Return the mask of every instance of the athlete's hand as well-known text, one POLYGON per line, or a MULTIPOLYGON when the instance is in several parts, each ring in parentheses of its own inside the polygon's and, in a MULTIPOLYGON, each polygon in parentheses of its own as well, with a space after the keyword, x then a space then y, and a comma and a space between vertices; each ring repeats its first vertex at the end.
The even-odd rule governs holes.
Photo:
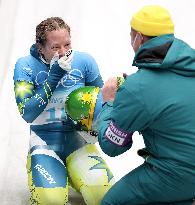
POLYGON ((56 52, 53 57, 50 63, 50 68, 53 67, 58 66, 64 70, 68 72, 71 70, 71 64, 73 57, 73 50, 71 49, 69 49, 65 54, 63 57, 59 58, 59 54, 56 52))
POLYGON ((67 72, 71 70, 71 64, 73 57, 73 51, 74 50, 70 49, 65 53, 65 55, 58 60, 58 63, 59 65, 62 69, 67 71, 67 72))

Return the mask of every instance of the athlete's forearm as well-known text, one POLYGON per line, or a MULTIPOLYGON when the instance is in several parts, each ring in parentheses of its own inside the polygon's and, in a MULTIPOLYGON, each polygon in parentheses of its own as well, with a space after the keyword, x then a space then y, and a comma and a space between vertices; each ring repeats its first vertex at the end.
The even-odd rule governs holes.
POLYGON ((29 123, 33 122, 43 111, 47 105, 58 83, 63 76, 66 72, 58 66, 57 65, 53 65, 50 71, 46 80, 43 85, 37 88, 34 87, 32 83, 24 81, 16 81, 15 83, 15 87, 16 99, 17 103, 20 113, 25 121, 29 123), (29 86, 30 88, 27 93, 22 95, 20 90, 24 89, 24 86, 29 86))

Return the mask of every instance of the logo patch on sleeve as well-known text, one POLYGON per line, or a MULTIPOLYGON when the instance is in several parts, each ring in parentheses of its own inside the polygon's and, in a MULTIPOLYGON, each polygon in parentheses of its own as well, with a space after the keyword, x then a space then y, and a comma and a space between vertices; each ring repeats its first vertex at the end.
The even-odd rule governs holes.
POLYGON ((111 121, 109 125, 109 126, 106 131, 105 136, 109 141, 119 146, 124 146, 128 144, 130 142, 132 142, 132 138, 133 132, 127 132, 117 127, 116 124, 111 121))

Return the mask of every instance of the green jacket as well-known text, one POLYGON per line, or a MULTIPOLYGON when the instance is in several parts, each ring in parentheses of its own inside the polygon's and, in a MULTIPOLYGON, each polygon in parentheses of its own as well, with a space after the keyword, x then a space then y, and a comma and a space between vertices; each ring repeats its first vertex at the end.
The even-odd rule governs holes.
POLYGON ((136 53, 133 63, 134 66, 138 67, 138 71, 127 78, 116 94, 114 102, 107 102, 104 106, 99 118, 98 131, 99 129, 99 143, 103 151, 110 156, 116 156, 128 150, 132 144, 132 140, 124 146, 119 146, 111 142, 105 136, 111 120, 118 128, 129 133, 137 131, 143 135, 145 146, 144 150, 139 150, 138 154, 144 156, 147 163, 152 164, 161 169, 169 172, 182 173, 188 173, 188 178, 192 177, 195 182, 195 50, 184 42, 176 38, 172 35, 164 35, 152 39, 143 44, 136 53))

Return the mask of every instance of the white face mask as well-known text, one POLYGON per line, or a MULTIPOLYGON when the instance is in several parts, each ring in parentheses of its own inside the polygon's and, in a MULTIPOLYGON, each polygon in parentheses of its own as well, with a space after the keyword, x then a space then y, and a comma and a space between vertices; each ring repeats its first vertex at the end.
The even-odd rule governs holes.
POLYGON ((137 32, 135 37, 132 43, 132 48, 133 46, 134 52, 136 50, 137 51, 140 47, 142 44, 140 43, 139 47, 137 49, 135 49, 135 45, 138 37, 142 38, 143 41, 143 37, 140 32, 137 32), (138 36, 139 35, 141 36, 138 36))
POLYGON ((136 33, 136 35, 132 43, 132 47, 134 48, 138 35, 138 33, 136 33))

